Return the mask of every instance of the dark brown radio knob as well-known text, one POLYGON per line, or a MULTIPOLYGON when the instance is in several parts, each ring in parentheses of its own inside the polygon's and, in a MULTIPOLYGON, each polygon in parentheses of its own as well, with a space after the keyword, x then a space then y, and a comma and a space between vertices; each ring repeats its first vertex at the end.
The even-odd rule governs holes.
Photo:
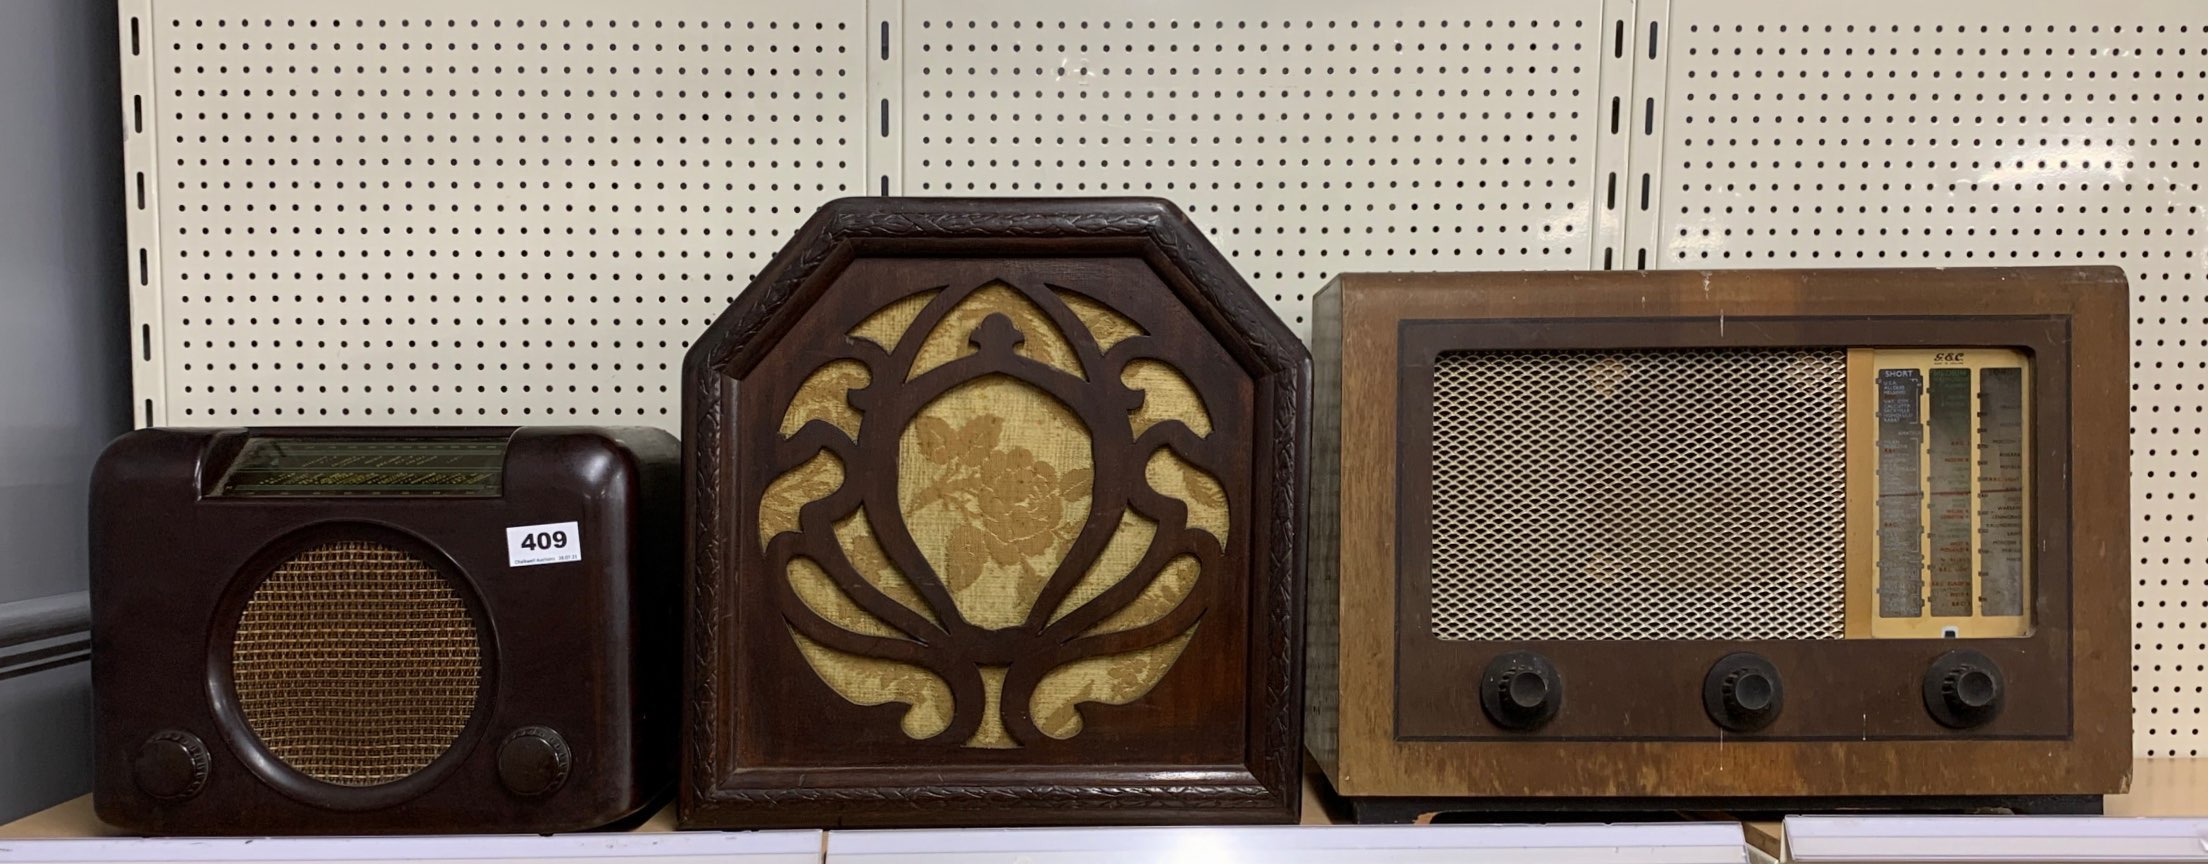
POLYGON ((540 726, 530 726, 515 730, 504 739, 498 750, 498 771, 502 784, 511 792, 528 798, 550 794, 563 784, 571 768, 572 754, 563 737, 555 730, 540 726))
POLYGON ((202 790, 208 776, 210 757, 202 741, 191 733, 174 730, 163 730, 152 735, 140 746, 131 763, 134 782, 145 794, 158 799, 175 801, 190 798, 202 790))
POLYGON ((1945 726, 1961 729, 1982 725, 1997 716, 2002 708, 2005 686, 1999 667, 1985 655, 1971 650, 1949 651, 1934 661, 1925 673, 1923 686, 1926 708, 1933 718, 1945 726))
POLYGON ((1750 732, 1764 728, 1776 719, 1783 708, 1784 692, 1778 671, 1768 660, 1758 655, 1743 652, 1727 655, 1716 662, 1706 675, 1703 690, 1705 710, 1716 724, 1731 731, 1750 732))
POLYGON ((1561 677, 1553 665, 1544 657, 1534 652, 1511 652, 1498 657, 1488 665, 1483 675, 1480 697, 1483 709, 1491 721, 1504 729, 1529 730, 1543 725, 1555 716, 1560 707, 1563 695, 1561 677))

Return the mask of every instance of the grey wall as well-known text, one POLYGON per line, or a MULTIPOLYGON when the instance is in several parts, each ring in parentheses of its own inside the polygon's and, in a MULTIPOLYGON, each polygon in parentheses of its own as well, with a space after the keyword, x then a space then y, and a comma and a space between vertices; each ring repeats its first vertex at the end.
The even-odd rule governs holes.
MULTIPOLYGON (((117 44, 114 3, 98 0, 0 0, 0 603, 81 591, 86 581, 85 496, 90 465, 107 440, 129 427, 127 294, 123 229, 117 44)), ((81 634, 0 648, 0 819, 10 819, 88 791, 90 771, 88 669, 79 652, 61 654, 63 665, 50 669, 56 645, 84 640, 81 634)))

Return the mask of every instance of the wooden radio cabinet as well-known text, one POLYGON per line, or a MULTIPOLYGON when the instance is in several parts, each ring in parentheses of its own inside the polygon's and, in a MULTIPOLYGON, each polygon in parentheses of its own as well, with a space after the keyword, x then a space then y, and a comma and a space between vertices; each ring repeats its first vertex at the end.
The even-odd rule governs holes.
POLYGON ((691 528, 687 747, 679 815, 685 827, 968 825, 1290 821, 1299 805, 1302 534, 1308 352, 1179 211, 1161 200, 848 199, 824 206, 693 347, 686 362, 685 446, 691 528))
POLYGON ((1309 741, 1333 786, 1373 820, 1438 810, 1928 807, 2006 804, 2041 810, 2086 809, 2125 787, 2129 764, 2126 286, 2117 268, 1410 274, 1343 274, 1317 296, 1309 741))

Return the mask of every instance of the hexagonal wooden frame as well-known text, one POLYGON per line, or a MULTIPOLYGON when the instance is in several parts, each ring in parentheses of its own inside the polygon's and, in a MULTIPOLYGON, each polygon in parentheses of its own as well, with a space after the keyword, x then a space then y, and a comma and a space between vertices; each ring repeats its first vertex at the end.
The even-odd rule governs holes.
MULTIPOLYGON (((868 199, 835 200, 817 212, 689 351, 683 377, 689 617, 680 820, 684 827, 1241 823, 1293 821, 1299 815, 1302 741, 1303 529, 1311 373, 1309 351, 1175 206, 1155 199, 868 199), (1245 641, 1242 693, 1203 693, 1202 700, 1238 702, 1242 737, 1238 764, 1183 764, 1175 739, 1188 731, 1161 730, 1127 752, 1127 744, 1084 751, 1082 737, 1050 743, 1051 757, 1031 763, 914 741, 872 742, 855 725, 820 716, 782 734, 883 756, 865 765, 772 764, 741 744, 739 730, 780 708, 745 696, 738 670, 745 651, 764 659, 787 634, 743 625, 744 615, 779 601, 766 584, 751 527, 764 482, 738 483, 744 425, 737 388, 749 377, 788 374, 764 360, 810 309, 840 301, 828 290, 855 261, 870 258, 1054 259, 1050 266, 1082 267, 1081 259, 1140 260, 1165 288, 1155 302, 1179 304, 1239 368, 1187 371, 1203 390, 1205 376, 1242 375, 1249 381, 1248 441, 1246 473, 1234 478, 1249 488, 1247 555, 1235 561, 1248 607, 1236 610, 1245 641)), ((813 676, 812 670, 787 664, 744 670, 748 676, 813 676)))

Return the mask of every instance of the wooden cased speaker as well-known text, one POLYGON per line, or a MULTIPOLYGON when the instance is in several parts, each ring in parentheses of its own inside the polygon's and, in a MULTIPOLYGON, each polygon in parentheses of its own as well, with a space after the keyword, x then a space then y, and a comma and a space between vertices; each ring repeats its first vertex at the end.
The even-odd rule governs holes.
POLYGON ((139 833, 203 835, 581 831, 641 817, 670 791, 678 694, 672 668, 679 619, 678 443, 658 429, 480 428, 154 429, 123 435, 100 457, 91 486, 91 545, 97 813, 104 821, 139 833))
POLYGON ((2010 805, 2039 810, 2089 810, 2128 783, 2127 288, 2118 268, 2095 268, 1342 275, 1317 295, 1313 342, 1317 365, 1309 744, 1333 786, 1375 822, 1439 810, 1912 808, 2010 805))
POLYGON ((1301 545, 1309 364, 1307 350, 1176 208, 1159 200, 847 199, 824 206, 692 348, 686 361, 685 448, 691 528, 687 748, 678 810, 684 827, 957 825, 1292 821, 1299 805, 1301 545))

